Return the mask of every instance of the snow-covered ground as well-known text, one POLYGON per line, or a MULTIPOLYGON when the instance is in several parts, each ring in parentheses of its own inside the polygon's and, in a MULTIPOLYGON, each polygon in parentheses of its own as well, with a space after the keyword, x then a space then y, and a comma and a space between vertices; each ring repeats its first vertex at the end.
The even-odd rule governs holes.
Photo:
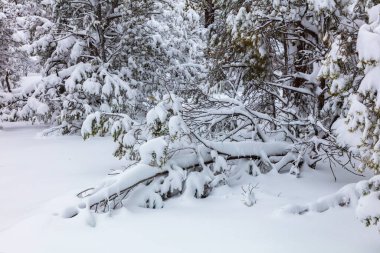
POLYGON ((79 137, 72 136, 60 137, 39 137, 43 127, 27 126, 19 124, 10 127, 8 123, 0 133, 0 231, 14 224, 20 220, 39 212, 39 209, 49 201, 59 196, 70 192, 74 193, 92 185, 105 176, 110 169, 119 169, 122 163, 113 157, 110 151, 113 147, 113 142, 108 139, 93 139, 85 141, 79 137))
POLYGON ((60 214, 73 200, 78 192, 96 184, 112 169, 119 169, 123 163, 112 157, 113 143, 107 138, 96 138, 85 142, 79 137, 38 137, 42 127, 8 124, 0 132, 0 253, 40 253, 113 252, 117 251, 134 252, 198 253, 207 252, 253 252, 268 253, 273 252, 344 253, 380 253, 380 235, 375 229, 364 227, 355 217, 354 208, 335 208, 322 213, 310 213, 300 216, 285 214, 280 211, 283 206, 292 203, 302 204, 334 192, 345 184, 360 180, 350 174, 337 170, 338 182, 334 183, 330 170, 304 171, 301 178, 297 179, 288 175, 266 175, 251 179, 253 185, 259 184, 256 190, 257 204, 249 208, 242 204, 240 187, 219 187, 209 198, 200 200, 181 197, 166 202, 164 208, 159 210, 151 210, 139 208, 124 208, 111 213, 86 217, 82 215, 69 219, 62 218, 60 214), (89 219, 93 219, 95 226, 89 226, 89 219))

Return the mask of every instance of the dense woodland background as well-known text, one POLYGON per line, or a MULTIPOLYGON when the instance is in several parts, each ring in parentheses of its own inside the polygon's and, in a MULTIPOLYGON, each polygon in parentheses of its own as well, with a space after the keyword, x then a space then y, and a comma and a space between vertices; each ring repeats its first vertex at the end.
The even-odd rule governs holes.
MULTIPOLYGON (((37 124, 44 123, 52 126, 43 134, 80 134, 86 139, 92 136, 112 136, 116 145, 114 155, 127 163, 113 183, 81 192, 78 196, 87 199, 91 210, 102 212, 121 207, 126 196, 136 187, 142 187, 144 192, 140 205, 160 209, 165 199, 182 194, 185 188, 198 198, 206 198, 213 188, 242 177, 270 173, 289 173, 299 178, 303 171, 327 166, 336 181, 335 170, 344 170, 353 174, 369 173, 375 177, 342 190, 320 205, 323 210, 332 205, 346 206, 358 199, 359 218, 367 225, 378 225, 379 218, 380 176, 380 118, 380 6, 376 0, 114 0, 0 0, 0 121, 31 121, 37 124), (21 86, 19 79, 32 73, 41 77, 37 83, 21 86)), ((252 188, 244 190, 246 205, 254 205, 252 188)), ((290 211, 301 214, 310 211, 311 206, 300 206, 290 211)))

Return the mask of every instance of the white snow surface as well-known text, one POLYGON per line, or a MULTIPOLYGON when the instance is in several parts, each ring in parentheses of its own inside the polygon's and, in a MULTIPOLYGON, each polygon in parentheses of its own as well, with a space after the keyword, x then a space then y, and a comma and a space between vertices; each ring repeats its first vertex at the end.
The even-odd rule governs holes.
MULTIPOLYGON (((104 178, 111 169, 120 169, 123 163, 114 158, 109 151, 113 149, 114 145, 112 141, 101 138, 97 138, 85 141, 80 137, 76 136, 56 137, 40 137, 40 133, 46 128, 41 126, 31 126, 24 123, 0 123, 4 127, 0 132, 0 203, 0 232, 21 220, 38 213, 40 208, 53 199, 63 194, 74 195, 104 178)), ((3 245, 0 241, 0 253, 3 245)))
POLYGON ((0 133, 0 252, 9 253, 67 253, 86 252, 97 253, 125 251, 130 252, 200 253, 207 252, 246 252, 275 253, 281 252, 304 253, 341 253, 380 253, 380 237, 375 228, 367 228, 355 218, 355 209, 350 207, 343 208, 338 206, 322 213, 310 212, 300 216, 280 212, 281 208, 289 204, 306 203, 335 192, 346 184, 363 180, 336 168, 338 183, 334 182, 329 170, 313 170, 303 171, 298 179, 286 174, 273 174, 247 178, 242 185, 259 185, 253 190, 257 203, 249 208, 241 202, 241 185, 229 186, 220 186, 207 199, 196 199, 186 195, 165 202, 163 209, 154 210, 137 207, 128 207, 104 214, 92 214, 83 210, 75 218, 65 219, 62 215, 67 217, 73 203, 80 203, 77 208, 83 208, 83 204, 74 195, 87 188, 95 186, 112 170, 119 170, 123 163, 112 157, 111 152, 113 144, 109 138, 95 138, 84 142, 80 136, 50 137, 38 137, 43 127, 5 123, 0 133))
POLYGON ((380 50, 373 50, 379 48, 380 44, 380 30, 378 21, 370 24, 366 24, 361 27, 359 31, 357 44, 357 48, 359 56, 359 59, 365 61, 374 61, 379 62, 380 60, 380 50))

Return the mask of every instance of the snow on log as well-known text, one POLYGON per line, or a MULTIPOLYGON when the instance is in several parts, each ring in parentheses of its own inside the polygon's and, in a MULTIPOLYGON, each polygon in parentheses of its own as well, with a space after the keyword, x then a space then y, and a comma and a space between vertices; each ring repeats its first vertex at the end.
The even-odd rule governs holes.
MULTIPOLYGON (((124 193, 124 191, 131 189, 141 183, 160 175, 165 172, 156 167, 154 167, 140 163, 130 168, 124 172, 118 175, 111 178, 111 180, 107 180, 97 187, 88 198, 88 205, 92 208, 97 204, 103 202, 107 205, 110 200, 114 201, 119 195, 124 193)), ((117 203, 114 203, 114 206, 110 207, 112 208, 116 207, 117 203)))
POLYGON ((252 156, 261 157, 263 152, 268 156, 286 155, 292 149, 292 145, 288 143, 282 142, 264 142, 252 141, 230 142, 219 142, 209 141, 203 140, 204 144, 209 148, 215 150, 219 153, 231 156, 242 157, 252 156))
POLYGON ((356 217, 367 226, 374 225, 380 230, 380 175, 377 175, 368 180, 364 180, 357 183, 349 184, 345 186, 335 193, 321 198, 316 201, 302 205, 289 205, 284 207, 279 211, 286 213, 301 215, 308 212, 316 212, 320 213, 336 207, 355 207, 356 217))

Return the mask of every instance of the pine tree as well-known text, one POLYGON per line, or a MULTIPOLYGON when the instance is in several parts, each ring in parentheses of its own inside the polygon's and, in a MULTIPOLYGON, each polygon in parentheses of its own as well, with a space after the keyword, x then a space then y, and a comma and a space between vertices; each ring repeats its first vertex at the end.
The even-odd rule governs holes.
POLYGON ((202 77, 202 31, 195 29, 199 20, 195 13, 183 13, 185 5, 168 1, 164 3, 152 0, 140 1, 128 1, 110 0, 106 1, 80 2, 76 1, 56 1, 51 7, 51 19, 36 17, 27 24, 43 22, 34 32, 33 42, 23 47, 30 53, 39 57, 44 64, 44 78, 23 107, 15 114, 17 118, 49 122, 56 126, 51 130, 56 130, 63 134, 78 132, 85 117, 96 111, 111 113, 127 112, 132 116, 144 114, 153 103, 169 90, 181 92, 185 87, 197 85, 196 79, 202 77))
POLYGON ((309 155, 301 157, 301 163, 308 160, 314 168, 316 159, 325 158, 342 165, 339 158, 341 152, 347 153, 347 149, 338 146, 332 133, 334 123, 341 117, 347 93, 333 91, 338 85, 354 87, 358 76, 355 66, 356 62, 355 46, 356 34, 364 12, 364 3, 355 1, 332 1, 328 2, 312 1, 216 1, 216 19, 210 30, 211 36, 209 53, 212 63, 210 75, 210 93, 221 93, 239 100, 252 110, 269 115, 257 119, 256 126, 266 132, 283 132, 286 139, 301 143, 298 152, 305 152, 309 155))
POLYGON ((27 75, 30 71, 34 71, 38 70, 36 62, 31 59, 22 47, 23 44, 27 43, 30 39, 30 30, 24 26, 26 16, 31 18, 39 13, 38 5, 38 1, 4 1, 6 0, 0 2, 0 74, 0 121, 12 121, 16 118, 16 114, 19 107, 25 104, 29 92, 20 87, 20 77, 27 75))
MULTIPOLYGON (((1 88, 3 92, 11 93, 13 88, 17 87, 17 82, 21 76, 26 74, 30 63, 27 54, 20 49, 21 44, 26 39, 21 32, 18 32, 18 18, 30 12, 34 5, 33 3, 16 3, 12 1, 4 1, 6 0, 0 2, 0 36, 1 40, 0 47, 0 78, 1 88)), ((3 99, 7 95, 3 94, 3 99)))
POLYGON ((380 174, 380 168, 379 161, 380 157, 380 140, 378 136, 380 119, 378 114, 380 106, 380 101, 377 95, 379 92, 378 80, 380 71, 379 65, 380 59, 380 52, 377 48, 380 41, 380 34, 378 31, 379 26, 378 15, 378 6, 372 8, 373 15, 370 15, 369 24, 364 24, 360 29, 358 36, 357 48, 359 54, 360 66, 364 73, 364 77, 360 83, 357 93, 350 96, 350 106, 346 119, 349 131, 360 138, 360 143, 358 143, 357 149, 360 153, 362 163, 360 168, 362 171, 368 168, 374 171, 375 174, 380 174))
POLYGON ((40 1, 1 1, 0 5, 2 9, 2 20, 0 20, 0 30, 2 34, 2 40, 0 52, 0 68, 1 72, 0 80, 5 92, 0 92, 0 120, 11 121, 18 119, 25 119, 19 109, 24 106, 31 91, 19 87, 19 80, 21 76, 25 76, 31 71, 39 71, 38 62, 30 58, 25 49, 24 45, 34 39, 35 34, 37 37, 43 31, 47 31, 50 27, 48 20, 41 17, 46 12, 41 9, 40 1))
MULTIPOLYGON (((120 173, 114 183, 89 193, 88 197, 92 210, 103 211, 120 207, 125 199, 138 184, 142 199, 139 205, 156 208, 163 205, 162 200, 177 194, 186 194, 187 190, 195 197, 206 197, 214 187, 248 175, 253 176, 263 173, 278 173, 284 171, 299 176, 302 170, 316 167, 316 163, 323 159, 331 163, 346 166, 342 152, 350 154, 345 147, 340 147, 331 131, 333 123, 341 116, 341 112, 329 115, 334 100, 345 100, 346 94, 333 96, 327 93, 337 87, 337 79, 346 75, 352 83, 357 72, 350 73, 356 63, 354 51, 356 25, 349 26, 363 19, 359 13, 356 17, 352 11, 364 9, 362 3, 350 2, 335 4, 314 2, 260 1, 217 1, 214 22, 208 25, 210 38, 205 57, 211 69, 206 83, 199 87, 189 96, 192 87, 185 87, 186 99, 180 99, 171 92, 146 114, 145 120, 137 120, 127 113, 95 113, 88 116, 82 129, 82 135, 86 138, 93 135, 111 133, 117 145, 114 155, 128 161, 128 168, 120 173), (343 25, 335 27, 333 19, 344 19, 343 25), (187 185, 184 189, 180 187, 172 187, 172 183, 176 185, 187 185), (109 198, 103 198, 104 192, 110 193, 109 198), (342 35, 348 37, 344 42, 342 35)), ((176 86, 169 86, 169 90, 176 86)))

